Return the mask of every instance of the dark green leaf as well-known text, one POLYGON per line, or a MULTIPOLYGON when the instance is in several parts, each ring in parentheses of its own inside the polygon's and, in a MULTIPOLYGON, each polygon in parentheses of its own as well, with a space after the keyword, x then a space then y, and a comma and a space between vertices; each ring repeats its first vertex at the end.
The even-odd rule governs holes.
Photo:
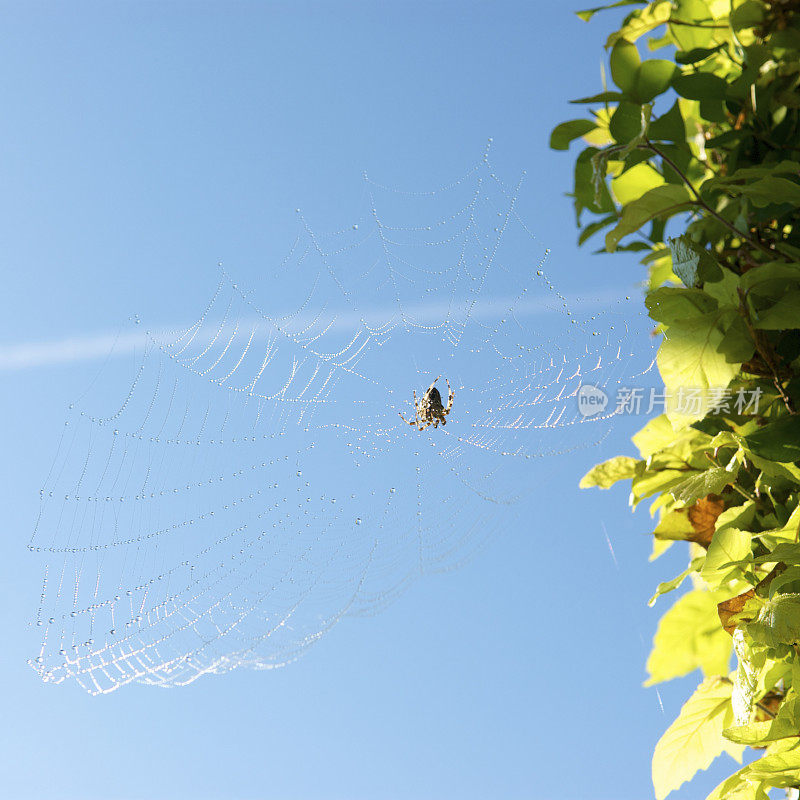
POLYGON ((567 150, 571 141, 593 130, 597 127, 593 121, 585 119, 576 119, 561 123, 554 128, 551 134, 550 141, 550 147, 555 150, 567 150))
POLYGON ((612 78, 616 84, 624 94, 632 97, 634 95, 637 75, 641 62, 637 48, 634 44, 624 39, 620 39, 614 44, 610 56, 610 67, 612 78))
POLYGON ((617 219, 617 214, 610 214, 599 220, 591 223, 582 229, 577 243, 582 246, 589 238, 603 228, 606 227, 617 219))
POLYGON ((770 460, 785 463, 794 462, 800 460, 800 416, 793 415, 782 418, 745 437, 745 442, 748 448, 757 455, 770 460))
POLYGON ((642 107, 629 101, 622 101, 615 110, 611 117, 609 127, 612 136, 617 143, 625 145, 642 133, 642 107))
POLYGON ((773 305, 759 312, 758 319, 754 321, 754 326, 759 329, 770 330, 783 330, 800 328, 800 289, 785 294, 773 305))
POLYGON ((724 101, 727 84, 722 78, 710 73, 699 73, 679 74, 672 79, 672 86, 679 95, 687 99, 696 100, 715 100, 724 101))
POLYGON ((738 314, 733 313, 731 322, 724 332, 722 340, 718 346, 718 351, 723 354, 729 363, 742 363, 748 361, 753 355, 755 351, 755 346, 744 319, 738 314))
POLYGON ((686 136, 684 120, 677 100, 669 111, 657 118, 652 120, 649 129, 648 134, 651 139, 658 140, 664 140, 672 142, 681 143, 685 142, 686 136))
POLYGON ((741 279, 741 286, 745 291, 760 292, 767 291, 771 292, 774 287, 782 290, 791 283, 800 283, 800 265, 789 264, 782 262, 768 262, 746 272, 741 279))
POLYGON ((762 4, 753 0, 749 0, 736 8, 734 9, 730 16, 731 27, 736 31, 759 26, 764 20, 764 8, 762 4))
POLYGON ((625 98, 622 93, 613 91, 607 91, 594 95, 569 101, 571 104, 587 104, 602 103, 617 102, 625 98))
POLYGON ((728 119, 725 104, 720 99, 700 99, 700 115, 703 119, 711 122, 726 123, 728 119))
POLYGON ((753 205, 760 208, 772 205, 787 204, 800 205, 800 185, 786 178, 774 176, 768 176, 749 184, 729 186, 726 191, 733 193, 738 193, 747 197, 753 205))
POLYGON ((695 64, 706 59, 711 55, 720 50, 722 44, 715 47, 699 47, 686 51, 679 50, 675 54, 675 61, 679 64, 686 65, 691 64, 695 64))

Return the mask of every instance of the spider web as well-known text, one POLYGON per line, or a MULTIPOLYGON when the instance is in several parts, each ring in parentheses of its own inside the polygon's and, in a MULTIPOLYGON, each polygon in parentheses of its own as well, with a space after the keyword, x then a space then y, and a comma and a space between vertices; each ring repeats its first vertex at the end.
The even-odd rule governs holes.
POLYGON ((372 613, 391 601, 422 575, 456 567, 496 531, 513 525, 526 499, 536 492, 552 459, 601 442, 616 418, 612 407, 592 417, 580 416, 575 394, 583 382, 610 390, 647 369, 653 353, 632 354, 631 308, 601 309, 581 320, 544 273, 548 254, 516 212, 521 185, 507 186, 495 175, 487 156, 459 180, 432 192, 404 193, 364 179, 366 207, 356 223, 323 235, 298 211, 298 232, 285 259, 264 274, 263 286, 244 288, 221 267, 219 285, 194 324, 175 332, 142 331, 129 378, 107 369, 83 400, 71 406, 52 468, 41 491, 41 506, 29 548, 42 561, 43 579, 35 624, 43 635, 32 665, 46 682, 74 679, 91 693, 108 692, 132 681, 171 687, 242 666, 267 668, 289 663, 346 615, 372 613), (455 394, 447 425, 419 431, 398 416, 414 421, 413 390, 420 396, 436 377, 446 403, 448 381, 455 394))

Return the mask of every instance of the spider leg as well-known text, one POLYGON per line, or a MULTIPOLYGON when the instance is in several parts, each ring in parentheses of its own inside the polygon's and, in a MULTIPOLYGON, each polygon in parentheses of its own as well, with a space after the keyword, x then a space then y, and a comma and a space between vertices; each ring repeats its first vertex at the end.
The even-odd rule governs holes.
POLYGON ((448 399, 448 403, 446 407, 443 411, 445 415, 449 414, 452 408, 455 395, 449 383, 446 378, 446 380, 449 392, 448 399))
POLYGON ((398 414, 403 421, 407 424, 411 426, 413 426, 417 425, 417 420, 411 421, 406 420, 404 416, 403 416, 401 412, 398 412, 398 414))

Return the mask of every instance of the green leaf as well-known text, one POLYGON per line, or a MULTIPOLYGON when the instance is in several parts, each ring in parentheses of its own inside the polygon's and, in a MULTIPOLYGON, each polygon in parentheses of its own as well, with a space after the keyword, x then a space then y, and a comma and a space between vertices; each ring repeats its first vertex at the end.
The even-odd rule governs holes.
POLYGON ((675 53, 675 61, 679 64, 685 65, 698 63, 704 60, 721 49, 721 45, 714 47, 699 47, 686 51, 680 50, 675 53))
POLYGON ((596 233, 609 225, 617 219, 617 214, 610 214, 600 219, 585 226, 581 231, 578 240, 578 245, 582 245, 592 236, 596 233))
POLYGON ((675 65, 671 62, 659 59, 648 59, 642 63, 636 75, 633 95, 641 103, 650 102, 657 96, 665 92, 669 88, 676 70, 675 65))
POLYGON ((699 278, 698 269, 701 255, 695 249, 686 235, 668 241, 672 260, 672 270, 688 288, 698 287, 702 283, 699 278))
POLYGON ((599 204, 595 199, 595 188, 593 180, 593 168, 592 157, 600 151, 592 147, 586 149, 576 158, 575 169, 574 195, 576 203, 576 211, 579 220, 581 210, 585 208, 597 214, 605 214, 616 211, 605 182, 601 182, 599 204))
POLYGON ((757 455, 772 461, 788 463, 800 460, 800 416, 793 415, 784 417, 769 424, 744 438, 747 448, 757 455))
POLYGON ((593 121, 585 119, 576 119, 561 123, 554 128, 551 134, 550 141, 550 148, 556 150, 567 150, 571 141, 595 129, 596 125, 593 121))
POLYGON ((729 566, 731 562, 742 562, 751 556, 751 534, 733 527, 729 527, 722 530, 715 531, 707 553, 701 576, 711 588, 716 588, 739 573, 739 568, 729 566))
POLYGON ((674 578, 668 581, 660 583, 657 587, 655 592, 648 602, 648 606, 652 607, 655 603, 658 597, 674 590, 680 586, 688 575, 700 569, 704 561, 704 557, 699 557, 694 559, 684 571, 674 578))
POLYGON ((756 722, 741 726, 732 727, 723 731, 723 735, 731 741, 744 745, 761 745, 769 742, 791 737, 797 737, 800 727, 800 698, 794 695, 782 703, 777 715, 774 719, 762 722, 756 722))
POLYGON ((746 603, 741 613, 737 615, 740 619, 729 619, 727 624, 736 626, 732 633, 733 645, 738 660, 731 700, 735 725, 743 725, 749 722, 753 704, 756 699, 760 679, 764 671, 767 659, 766 648, 753 642, 746 637, 744 631, 749 623, 740 618, 753 612, 753 606, 760 602, 759 598, 751 597, 746 603))
POLYGON ((670 16, 671 3, 667 0, 663 2, 650 3, 646 8, 634 10, 626 19, 622 27, 610 35, 606 42, 606 47, 612 47, 619 39, 625 39, 630 42, 634 42, 644 34, 665 23, 670 16))
POLYGON ((748 361, 753 355, 755 351, 755 346, 746 323, 740 315, 734 313, 729 324, 725 330, 722 340, 718 347, 718 351, 723 354, 729 363, 739 364, 748 361))
MULTIPOLYGON (((703 188, 719 188, 755 179, 776 175, 800 175, 800 162, 789 160, 783 160, 779 162, 771 162, 763 166, 755 166, 745 167, 735 170, 732 174, 722 177, 711 178, 703 184, 703 188)), ((717 143, 710 140, 707 146, 718 147, 717 143)))
MULTIPOLYGON (((769 752, 775 745, 771 746, 766 755, 748 765, 746 775, 750 779, 756 781, 760 780, 772 787, 787 788, 796 786, 800 781, 800 744, 793 742, 785 749, 769 752)), ((789 743, 785 740, 776 743, 780 745, 789 743)))
POLYGON ((688 50, 700 47, 707 47, 711 45, 717 32, 713 26, 716 24, 710 13, 709 4, 704 0, 675 0, 670 18, 676 22, 669 24, 669 32, 678 48, 682 50, 688 50))
POLYGON ((666 513, 660 520, 653 533, 656 538, 667 540, 688 540, 695 535, 695 530, 687 514, 685 509, 678 509, 666 513))
POLYGON ((679 96, 692 100, 724 100, 727 87, 725 80, 711 73, 698 72, 687 74, 675 74, 671 84, 679 96))
POLYGON ((729 194, 739 194, 747 197, 754 206, 761 208, 771 205, 789 204, 800 205, 800 185, 788 179, 777 176, 768 176, 749 184, 739 185, 730 185, 726 188, 729 194))
POLYGON ((685 286, 690 287, 700 286, 705 281, 715 281, 721 278, 720 268, 713 256, 704 248, 685 235, 669 239, 669 248, 672 259, 672 270, 681 279, 685 286))
POLYGON ((649 190, 665 183, 663 176, 647 162, 642 162, 626 170, 617 177, 613 179, 611 184, 613 193, 620 204, 626 205, 637 200, 649 190))
POLYGON ((698 668, 702 669, 705 675, 728 674, 732 646, 731 639, 721 626, 717 610, 717 602, 723 599, 724 595, 704 590, 692 590, 680 598, 661 618, 654 639, 654 646, 647 662, 647 668, 650 676, 646 682, 647 686, 685 675, 698 668))
POLYGON ((707 769, 715 758, 727 750, 741 757, 741 749, 730 748, 722 734, 723 730, 729 727, 732 720, 731 699, 731 683, 727 679, 716 677, 704 681, 683 706, 678 717, 667 730, 657 744, 653 755, 652 776, 656 800, 662 800, 701 770, 707 769))
POLYGON ((753 560, 757 564, 782 562, 788 565, 800 565, 800 544, 785 542, 781 542, 774 547, 769 553, 761 555, 753 560))
POLYGON ((770 800, 761 782, 749 781, 744 777, 750 765, 731 776, 721 783, 707 796, 706 800, 770 800))
POLYGON ((685 125, 679 102, 680 101, 676 101, 668 112, 651 121, 648 133, 649 137, 654 140, 663 140, 683 144, 686 138, 685 125))
POLYGON ((675 185, 663 185, 648 191, 637 201, 629 205, 625 206, 619 222, 615 228, 606 235, 606 248, 610 253, 615 250, 619 242, 624 236, 634 232, 651 220, 657 217, 665 217, 689 209, 692 205, 692 200, 686 188, 675 185))
POLYGON ((730 472, 723 468, 711 467, 701 473, 690 477, 673 486, 670 491, 677 501, 687 504, 710 494, 719 494, 726 486, 735 482, 736 472, 730 472))
POLYGON ((746 291, 764 291, 764 284, 779 284, 783 285, 793 282, 800 283, 800 266, 781 262, 768 262, 746 272, 741 278, 741 286, 746 291))
POLYGON ((669 419, 664 413, 650 420, 632 439, 644 460, 652 455, 670 445, 675 438, 676 434, 669 419))
POLYGON ((716 530, 718 531, 730 526, 741 528, 745 528, 751 524, 755 515, 756 505, 754 501, 748 500, 741 505, 728 508, 720 514, 716 521, 716 530))
POLYGON ((754 622, 745 623, 744 628, 745 634, 755 643, 774 649, 778 648, 782 645, 794 645, 800 641, 800 594, 778 594, 766 603, 754 622))
POLYGON ((718 301, 720 308, 727 306, 730 309, 737 309, 740 303, 739 294, 740 280, 737 274, 726 268, 718 268, 718 276, 714 281, 709 280, 705 283, 704 290, 708 295, 714 298, 718 301))
POLYGON ((641 62, 636 46, 623 38, 615 42, 610 55, 610 64, 611 76, 615 83, 625 95, 634 96, 637 75, 641 62))
POLYGON ((716 309, 717 305, 716 301, 701 290, 676 287, 662 287, 648 293, 645 299, 645 304, 652 319, 670 325, 683 323, 686 319, 697 318, 703 318, 716 309))
POLYGON ((754 322, 754 327, 759 329, 774 330, 783 330, 800 328, 800 289, 785 294, 773 305, 759 313, 757 318, 754 322))
POLYGON ((637 465, 641 462, 636 459, 625 456, 617 456, 593 467, 581 480, 579 486, 583 488, 597 487, 603 489, 608 489, 618 481, 632 478, 635 474, 637 465))
POLYGON ((585 10, 575 12, 578 17, 587 22, 598 12, 623 6, 634 5, 645 5, 644 0, 617 0, 617 2, 585 10))
POLYGON ((764 20, 764 9, 761 3, 750 0, 746 2, 734 9, 730 15, 730 21, 732 29, 737 31, 758 26, 762 24, 764 20))
POLYGON ((668 412, 673 423, 682 424, 693 418, 700 420, 714 404, 714 398, 709 389, 724 389, 738 373, 739 366, 729 362, 720 349, 725 333, 724 320, 716 311, 703 316, 685 320, 682 324, 666 328, 665 336, 657 355, 657 362, 662 378, 670 396, 675 399, 688 389, 698 389, 703 397, 695 409, 685 409, 683 414, 671 405, 668 412))
POLYGON ((611 117, 609 128, 614 140, 619 144, 626 144, 642 134, 643 122, 641 105, 625 100, 617 106, 611 117))
POLYGON ((618 102, 624 99, 623 93, 612 91, 606 91, 594 95, 569 101, 572 104, 586 104, 601 103, 618 102))
POLYGON ((790 587, 788 592, 783 593, 797 593, 792 591, 792 585, 800 582, 800 567, 795 566, 793 567, 788 567, 785 571, 773 578, 769 585, 769 595, 770 599, 776 595, 784 587, 790 587))

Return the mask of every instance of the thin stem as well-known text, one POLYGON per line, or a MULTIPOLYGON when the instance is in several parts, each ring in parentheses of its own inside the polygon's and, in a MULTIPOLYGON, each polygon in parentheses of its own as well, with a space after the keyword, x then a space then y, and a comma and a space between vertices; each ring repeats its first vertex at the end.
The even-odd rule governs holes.
MULTIPOLYGON (((756 497, 752 495, 734 483, 729 486, 747 500, 750 500, 756 503, 756 497)), ((710 453, 706 452, 705 455, 712 464, 717 468, 724 469, 722 466, 710 453)))
POLYGON ((706 212, 728 228, 740 238, 746 241, 754 247, 768 254, 773 257, 779 255, 789 261, 781 252, 768 247, 737 228, 706 203, 685 174, 674 161, 656 147, 649 139, 645 138, 644 143, 636 146, 641 149, 648 149, 661 158, 664 163, 668 164, 686 185, 693 195, 697 204, 701 206, 706 212))
POLYGON ((758 352, 761 356, 769 371, 774 385, 789 414, 796 414, 792 401, 787 394, 782 384, 769 342, 765 340, 761 332, 754 328, 747 304, 744 291, 739 287, 738 292, 740 300, 740 312, 758 352))

